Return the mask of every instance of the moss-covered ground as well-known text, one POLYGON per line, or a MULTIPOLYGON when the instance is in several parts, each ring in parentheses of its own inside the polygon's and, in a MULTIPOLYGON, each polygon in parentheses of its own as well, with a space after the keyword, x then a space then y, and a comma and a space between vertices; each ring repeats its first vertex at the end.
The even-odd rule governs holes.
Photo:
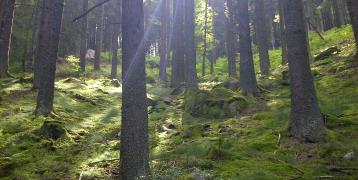
MULTIPOLYGON (((226 90, 222 91, 214 90, 225 79, 225 60, 218 61, 215 77, 203 77, 200 86, 204 95, 208 95, 213 102, 229 101, 236 98, 244 99, 245 106, 236 107, 234 113, 229 106, 212 106, 209 113, 202 107, 203 116, 191 113, 189 103, 193 94, 177 91, 173 96, 172 89, 161 87, 156 82, 158 57, 148 57, 148 80, 154 83, 148 84, 148 97, 157 103, 154 107, 149 107, 151 154, 151 178, 164 180, 177 179, 244 179, 320 179, 324 178, 339 179, 358 179, 358 158, 350 160, 342 158, 349 152, 358 153, 358 61, 352 59, 354 48, 350 25, 339 29, 335 29, 323 34, 326 40, 322 40, 315 34, 310 34, 311 52, 314 56, 331 46, 338 46, 342 52, 326 59, 311 63, 321 110, 327 122, 326 140, 317 144, 303 143, 289 136, 288 127, 290 108, 290 93, 288 84, 282 80, 281 73, 287 68, 280 65, 280 50, 270 51, 272 62, 272 74, 268 77, 258 76, 261 92, 258 97, 242 97, 239 91, 226 90), (231 116, 215 116, 219 108, 229 108, 231 116), (211 95, 216 92, 226 92, 211 95)), ((38 117, 33 114, 36 104, 36 91, 31 90, 31 83, 26 73, 22 78, 0 80, 0 179, 113 179, 118 177, 120 122, 121 87, 107 78, 110 63, 105 61, 101 72, 93 72, 90 67, 87 74, 76 74, 76 58, 70 57, 59 64, 55 98, 55 113, 49 117, 38 117), (50 122, 65 130, 65 134, 56 140, 46 137, 41 130, 44 122, 50 122)), ((208 98, 198 97, 198 101, 208 98)))

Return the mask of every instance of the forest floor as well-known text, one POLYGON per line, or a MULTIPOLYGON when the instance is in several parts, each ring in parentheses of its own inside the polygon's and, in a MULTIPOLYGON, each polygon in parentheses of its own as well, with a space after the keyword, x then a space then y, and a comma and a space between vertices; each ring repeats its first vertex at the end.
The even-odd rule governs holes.
MULTIPOLYGON (((209 115, 192 113, 187 107, 193 95, 173 89, 161 87, 149 77, 148 96, 151 100, 149 119, 151 154, 151 179, 173 180, 178 179, 231 179, 235 180, 260 179, 358 179, 358 158, 342 158, 350 152, 358 153, 358 62, 352 58, 354 48, 351 29, 347 27, 332 30, 324 34, 325 40, 321 40, 316 34, 310 34, 312 55, 316 55, 329 47, 337 46, 342 52, 311 64, 321 109, 327 122, 326 138, 322 143, 314 144, 301 142, 289 136, 288 129, 290 106, 290 95, 289 86, 282 79, 282 72, 288 68, 280 66, 279 50, 270 51, 273 71, 269 77, 259 77, 258 81, 262 91, 258 97, 242 97, 239 92, 221 88, 220 92, 215 88, 224 81, 222 77, 201 80, 200 88, 207 92, 220 94, 214 98, 221 100, 220 95, 245 99, 246 105, 240 107, 233 117, 228 117, 224 114, 214 113, 215 108, 210 110, 209 115)), ((107 78, 110 63, 102 63, 104 71, 77 75, 75 71, 76 58, 70 57, 59 62, 56 84, 55 105, 55 113, 49 117, 38 117, 33 114, 36 104, 36 91, 31 90, 31 79, 26 78, 0 80, 0 179, 112 179, 118 176, 121 96, 120 82, 112 81, 107 78), (44 124, 58 132, 59 137, 50 136, 42 127, 44 124)), ((156 73, 152 62, 148 64, 148 75, 154 77, 156 73)), ((224 68, 215 70, 225 72, 224 68)), ((226 66, 218 64, 218 68, 226 66)), ((224 59, 217 63, 224 63, 224 59)))

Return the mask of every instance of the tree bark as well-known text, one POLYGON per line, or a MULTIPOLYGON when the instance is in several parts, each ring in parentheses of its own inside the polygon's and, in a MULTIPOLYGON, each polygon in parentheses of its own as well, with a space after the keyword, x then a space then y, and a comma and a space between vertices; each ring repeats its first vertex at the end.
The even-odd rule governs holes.
POLYGON ((100 70, 101 53, 102 49, 103 41, 104 20, 104 5, 103 5, 99 8, 96 21, 96 47, 94 65, 94 70, 100 70))
POLYGON ((347 0, 347 6, 349 11, 351 22, 353 29, 354 32, 355 42, 357 50, 356 56, 358 59, 358 1, 356 0, 347 0))
POLYGON ((40 84, 37 98, 37 102, 36 113, 43 115, 49 115, 53 110, 54 88, 56 65, 59 43, 62 17, 64 5, 64 0, 43 0, 42 6, 43 8, 39 38, 37 58, 37 62, 39 66, 39 80, 40 84))
POLYGON ((184 7, 183 0, 175 0, 174 3, 174 10, 173 41, 173 51, 172 72, 172 78, 171 85, 174 89, 182 85, 181 84, 185 82, 185 64, 184 60, 185 56, 184 37, 184 17, 184 7))
POLYGON ((234 8, 233 1, 231 0, 226 0, 227 13, 226 30, 226 45, 228 57, 228 69, 229 77, 237 77, 236 64, 237 53, 236 51, 237 47, 236 42, 235 24, 234 13, 234 8))
POLYGON ((198 80, 196 66, 196 55, 195 34, 195 4, 194 0, 184 0, 185 20, 184 19, 185 28, 184 26, 185 40, 185 59, 186 85, 189 89, 193 90, 197 90, 198 88, 198 80))
POLYGON ((123 37, 122 46, 123 50, 122 61, 122 79, 123 83, 122 104, 122 115, 121 138, 121 148, 120 155, 121 163, 120 167, 122 180, 149 179, 148 175, 149 169, 149 148, 148 125, 146 85, 145 60, 145 44, 143 43, 144 33, 144 25, 143 0, 124 0, 122 3, 122 9, 123 13, 122 18, 122 29, 123 37))
POLYGON ((10 76, 9 71, 9 56, 11 44, 11 38, 13 21, 15 9, 15 0, 1 0, 0 5, 0 78, 6 78, 10 76))
POLYGON ((269 32, 265 27, 269 27, 266 14, 266 10, 264 0, 254 0, 255 6, 255 23, 256 29, 255 27, 256 33, 256 39, 258 47, 260 63, 260 68, 262 76, 263 75, 268 75, 269 73, 270 66, 270 62, 268 50, 269 50, 268 46, 269 42, 269 32))
MULTIPOLYGON (((80 70, 83 72, 85 72, 86 66, 86 59, 85 59, 87 51, 87 28, 88 24, 87 20, 87 16, 86 16, 82 18, 81 23, 81 34, 80 51, 80 70)), ((88 0, 83 0, 82 5, 82 11, 83 13, 87 11, 88 9, 88 0)))
POLYGON ((240 57, 240 84, 244 94, 256 94, 257 92, 257 84, 254 67, 253 61, 252 48, 251 43, 252 45, 252 41, 250 33, 249 17, 248 4, 248 0, 240 0, 238 5, 239 9, 239 27, 240 57))
MULTIPOLYGON (((208 0, 205 0, 205 8, 204 25, 204 49, 202 59, 203 57, 202 64, 202 76, 204 77, 206 74, 206 64, 207 48, 207 32, 208 26, 207 28, 208 20, 208 0)), ((212 67, 212 61, 211 62, 210 67, 212 67)), ((211 75, 212 73, 212 68, 211 69, 211 75)))
POLYGON ((162 0, 161 3, 161 16, 160 14, 161 27, 160 32, 161 30, 160 41, 160 60, 159 75, 160 83, 162 84, 166 84, 168 80, 167 75, 167 70, 169 59, 169 41, 170 21, 170 1, 166 0, 162 0))
POLYGON ((112 40, 112 60, 111 75, 111 79, 117 79, 118 71, 117 73, 118 65, 118 54, 119 44, 118 40, 120 35, 121 23, 122 17, 121 19, 122 13, 122 0, 117 0, 117 9, 115 15, 115 23, 113 26, 114 28, 112 40))
POLYGON ((334 16, 334 23, 336 27, 340 28, 344 23, 344 19, 342 10, 340 5, 338 4, 340 3, 339 0, 332 0, 332 4, 334 16))
POLYGON ((279 7, 280 25, 281 42, 282 54, 282 65, 284 65, 288 63, 287 45, 286 34, 286 29, 284 21, 284 0, 279 0, 279 7))
POLYGON ((307 32, 306 23, 304 18, 303 5, 302 0, 293 1, 291 0, 285 0, 285 19, 289 66, 290 72, 291 94, 291 113, 290 130, 292 135, 296 138, 310 142, 319 142, 324 136, 325 128, 323 119, 318 104, 312 74, 310 69, 309 58, 307 32))

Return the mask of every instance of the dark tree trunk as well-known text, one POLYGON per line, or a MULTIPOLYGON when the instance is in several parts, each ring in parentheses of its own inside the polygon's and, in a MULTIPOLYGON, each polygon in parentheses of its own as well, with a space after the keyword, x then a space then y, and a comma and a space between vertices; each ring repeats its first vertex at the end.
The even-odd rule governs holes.
POLYGON ((161 27, 160 32, 161 30, 160 41, 160 60, 159 75, 160 83, 162 84, 166 84, 168 80, 167 75, 167 70, 169 59, 169 41, 170 21, 170 1, 166 0, 162 0, 161 3, 161 16, 160 14, 161 27))
POLYGON ((120 165, 122 180, 149 179, 148 175, 149 169, 149 148, 148 125, 146 85, 145 60, 145 46, 142 41, 144 37, 143 4, 143 0, 124 0, 122 3, 122 9, 123 13, 122 18, 122 30, 123 38, 122 45, 123 51, 122 62, 122 79, 123 83, 122 106, 121 146, 121 150, 120 155, 121 161, 120 165))
POLYGON ((234 9, 234 5, 232 0, 226 0, 227 13, 226 30, 226 45, 228 57, 228 69, 229 77, 237 77, 236 64, 237 53, 236 51, 237 49, 235 28, 234 9))
POLYGON ((255 23, 256 29, 255 27, 256 33, 256 39, 258 47, 260 63, 260 66, 261 74, 265 75, 269 75, 270 63, 268 51, 270 49, 268 48, 269 40, 269 36, 270 32, 264 27, 268 27, 267 17, 265 11, 266 13, 266 10, 264 0, 254 0, 255 4, 255 23))
MULTIPOLYGON (((202 59, 203 57, 202 64, 202 76, 204 77, 206 74, 206 64, 207 48, 207 34, 208 24, 207 26, 208 22, 208 0, 205 0, 205 8, 204 25, 204 49, 202 59)), ((210 63, 211 61, 210 67, 214 66, 213 65, 211 60, 210 63)), ((211 75, 212 73, 212 67, 211 69, 211 75)))
POLYGON ((33 80, 33 89, 38 89, 40 85, 40 65, 37 58, 38 57, 39 47, 39 41, 41 24, 43 9, 42 7, 41 9, 44 0, 38 0, 37 3, 37 11, 36 27, 34 27, 33 32, 33 43, 32 48, 33 56, 32 54, 33 60, 33 67, 34 71, 33 80))
MULTIPOLYGON (((84 16, 81 21, 81 34, 80 51, 80 70, 83 72, 85 72, 86 66, 86 61, 85 57, 87 52, 87 27, 88 23, 87 20, 87 16, 84 16)), ((82 12, 86 12, 88 9, 88 0, 83 0, 82 5, 82 12)))
POLYGON ((304 19, 303 4, 301 0, 294 1, 290 0, 285 0, 285 19, 289 66, 290 72, 291 94, 291 116, 290 129, 293 136, 302 140, 313 142, 317 142, 323 139, 325 129, 324 124, 317 100, 312 74, 310 69, 307 34, 306 23, 304 19))
POLYGON ((171 86, 174 88, 181 86, 181 84, 185 82, 185 74, 184 72, 185 68, 184 57, 185 53, 184 40, 184 23, 184 5, 182 0, 175 0, 174 3, 174 17, 173 24, 174 22, 173 29, 173 41, 172 43, 173 47, 173 51, 172 72, 172 77, 171 86))
POLYGON ((10 76, 8 71, 9 67, 9 55, 11 43, 11 38, 13 21, 15 9, 15 0, 1 0, 0 5, 0 78, 5 78, 10 76))
POLYGON ((284 21, 284 0, 279 0, 279 7, 280 25, 280 33, 281 39, 282 57, 282 65, 284 65, 288 63, 287 45, 286 34, 286 29, 284 21))
POLYGON ((343 13, 341 7, 343 7, 339 5, 339 0, 332 0, 332 4, 334 16, 334 22, 335 26, 340 28, 344 23, 343 13))
POLYGON ((104 20, 104 5, 103 5, 100 7, 99 8, 96 21, 96 45, 94 65, 94 70, 100 70, 101 53, 102 49, 103 41, 104 20))
POLYGON ((111 75, 111 79, 117 79, 118 71, 117 73, 118 65, 118 54, 119 44, 118 40, 120 35, 121 24, 120 26, 121 21, 122 11, 122 0, 117 0, 117 7, 115 16, 114 20, 115 24, 112 26, 114 27, 112 41, 112 60, 111 75))
POLYGON ((238 0, 239 14, 239 31, 240 53, 240 84, 242 89, 245 94, 256 94, 257 92, 257 84, 253 62, 252 47, 251 45, 252 41, 250 34, 249 16, 248 7, 248 0, 240 0, 239 2, 238 0))
POLYGON ((358 1, 356 0, 347 0, 347 6, 349 11, 351 22, 353 28, 355 39, 356 46, 357 50, 356 56, 358 59, 358 1))
POLYGON ((37 100, 36 114, 49 115, 53 110, 54 87, 57 55, 60 37, 61 24, 64 5, 64 0, 44 0, 42 4, 43 10, 41 21, 41 25, 39 34, 39 38, 37 58, 37 62, 39 66, 39 80, 40 84, 37 100))
POLYGON ((185 34, 185 60, 186 84, 189 89, 194 90, 198 89, 198 80, 196 66, 196 55, 195 34, 195 4, 194 0, 184 0, 185 8, 184 7, 185 13, 185 26, 184 30, 185 34))

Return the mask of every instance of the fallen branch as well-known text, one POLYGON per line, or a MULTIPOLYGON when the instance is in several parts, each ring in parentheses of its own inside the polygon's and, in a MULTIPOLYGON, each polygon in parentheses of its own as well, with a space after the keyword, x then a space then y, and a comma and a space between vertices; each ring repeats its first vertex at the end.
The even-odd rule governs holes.
POLYGON ((289 180, 293 180, 302 179, 304 177, 300 176, 296 176, 298 177, 294 177, 287 179, 289 180))
POLYGON ((311 21, 311 20, 308 16, 307 19, 306 17, 307 21, 309 24, 319 36, 322 40, 326 41, 317 28, 311 21))
POLYGON ((281 134, 279 133, 278 135, 277 146, 280 146, 281 142, 281 134))
POLYGON ((334 178, 334 176, 316 176, 315 179, 327 179, 334 178))
POLYGON ((328 169, 331 171, 341 171, 339 172, 346 171, 358 171, 358 168, 354 167, 329 167, 328 169))
POLYGON ((105 162, 109 162, 118 161, 121 159, 117 158, 115 159, 111 159, 98 161, 92 162, 87 165, 92 166, 98 163, 105 162))
POLYGON ((75 22, 80 19, 84 17, 92 11, 98 7, 101 6, 110 1, 111 0, 105 0, 101 2, 93 6, 93 7, 89 9, 85 12, 79 16, 73 19, 72 22, 75 22))

